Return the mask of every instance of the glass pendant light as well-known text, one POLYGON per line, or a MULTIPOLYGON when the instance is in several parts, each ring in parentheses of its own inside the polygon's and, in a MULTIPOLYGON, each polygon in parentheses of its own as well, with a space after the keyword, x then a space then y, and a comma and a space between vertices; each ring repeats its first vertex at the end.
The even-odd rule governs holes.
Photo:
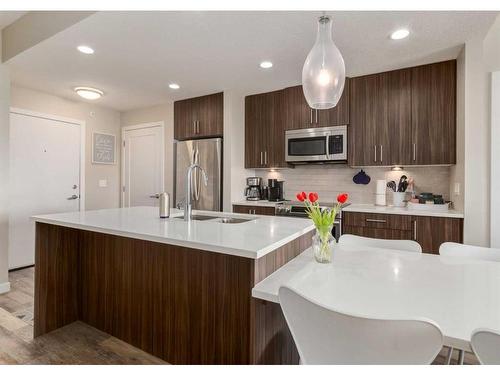
POLYGON ((304 64, 302 74, 302 84, 305 97, 310 107, 314 109, 328 109, 336 106, 342 94, 345 81, 345 66, 343 58, 340 52, 332 40, 332 19, 328 16, 321 16, 318 21, 318 31, 316 41, 313 47, 309 53, 304 64))

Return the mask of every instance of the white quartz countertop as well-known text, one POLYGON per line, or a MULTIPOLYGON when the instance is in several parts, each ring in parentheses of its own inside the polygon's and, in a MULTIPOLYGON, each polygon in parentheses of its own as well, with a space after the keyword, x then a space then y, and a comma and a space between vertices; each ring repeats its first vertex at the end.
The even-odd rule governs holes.
POLYGON ((283 201, 279 202, 274 202, 266 200, 251 201, 245 200, 234 202, 231 204, 236 205, 253 206, 272 207, 276 207, 276 206, 284 203, 283 201))
POLYGON ((474 329, 482 327, 500 330, 500 262, 473 260, 462 257, 446 257, 435 255, 373 248, 339 245, 334 251, 332 264, 320 264, 314 261, 311 248, 307 250, 254 286, 251 296, 279 304, 278 290, 282 285, 286 285, 305 297, 322 305, 348 314, 386 319, 425 318, 433 320, 441 329, 445 337, 445 344, 466 350, 470 350, 469 340, 474 329))
POLYGON ((229 217, 249 218, 254 220, 242 223, 232 224, 226 224, 212 220, 201 221, 195 220, 188 223, 176 217, 184 215, 182 210, 171 209, 171 217, 166 219, 159 218, 157 207, 132 207, 125 208, 85 211, 33 216, 33 220, 44 223, 150 241, 238 256, 257 259, 289 242, 314 229, 312 222, 307 219, 254 215, 246 215, 229 213, 205 211, 193 211, 193 215, 205 215, 221 217, 229 217))
POLYGON ((415 209, 411 209, 407 207, 401 208, 402 207, 386 206, 377 206, 373 204, 351 204, 343 209, 344 212, 376 213, 381 214, 409 215, 416 216, 446 217, 453 218, 463 218, 464 214, 456 210, 450 210, 441 212, 429 210, 415 209))

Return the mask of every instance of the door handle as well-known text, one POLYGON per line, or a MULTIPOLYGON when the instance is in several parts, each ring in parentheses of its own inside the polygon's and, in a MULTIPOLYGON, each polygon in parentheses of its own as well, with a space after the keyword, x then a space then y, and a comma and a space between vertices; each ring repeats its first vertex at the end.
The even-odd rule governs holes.
POLYGON ((263 163, 263 153, 261 150, 260 155, 260 164, 262 167, 263 163))
POLYGON ((267 151, 264 151, 264 164, 267 165, 267 151))
POLYGON ((413 143, 413 161, 416 161, 416 143, 413 143))
POLYGON ((326 136, 326 159, 329 159, 330 155, 329 145, 329 141, 330 135, 326 136))
POLYGON ((318 109, 316 109, 315 112, 315 123, 318 124, 318 109))
POLYGON ((367 217, 366 222, 382 223, 386 223, 386 220, 380 219, 368 219, 367 217))
POLYGON ((73 195, 67 198, 67 200, 74 200, 79 199, 79 196, 74 194, 73 195))
POLYGON ((380 162, 383 162, 383 145, 380 145, 380 162))
POLYGON ((417 222, 418 221, 414 220, 413 233, 414 231, 414 240, 417 241, 417 222))
POLYGON ((377 147, 378 146, 374 145, 374 161, 377 162, 377 147))
POLYGON ((196 133, 199 134, 200 132, 200 123, 198 119, 196 122, 196 133))
POLYGON ((313 111, 311 107, 310 109, 310 124, 314 123, 313 122, 313 115, 312 111, 313 111))

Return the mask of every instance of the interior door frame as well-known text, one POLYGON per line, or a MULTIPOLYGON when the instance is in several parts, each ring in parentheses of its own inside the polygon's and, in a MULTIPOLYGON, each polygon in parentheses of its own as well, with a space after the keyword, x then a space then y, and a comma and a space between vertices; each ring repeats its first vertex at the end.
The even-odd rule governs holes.
POLYGON ((161 178, 160 176, 161 186, 160 188, 163 192, 165 188, 165 126, 164 121, 159 121, 155 122, 142 123, 134 125, 126 126, 121 128, 121 193, 121 199, 120 206, 125 208, 125 169, 126 165, 125 160, 125 134, 127 131, 143 129, 156 127, 160 127, 161 141, 161 178))
POLYGON ((86 157, 85 153, 86 147, 86 122, 81 120, 55 115, 33 111, 15 107, 10 107, 10 114, 16 114, 28 116, 60 122, 80 126, 80 154, 79 177, 79 193, 80 197, 79 202, 79 211, 85 211, 85 175, 86 157))

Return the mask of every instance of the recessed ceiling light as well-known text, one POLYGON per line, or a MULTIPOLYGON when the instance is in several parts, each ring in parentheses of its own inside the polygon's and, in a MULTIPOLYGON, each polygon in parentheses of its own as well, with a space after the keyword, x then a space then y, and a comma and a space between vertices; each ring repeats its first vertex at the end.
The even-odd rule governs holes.
POLYGON ((260 63, 260 67, 266 69, 271 68, 273 66, 272 62, 268 61, 264 61, 260 63))
POLYGON ((100 98, 103 94, 103 91, 94 88, 88 87, 75 87, 74 90, 78 95, 85 99, 91 100, 95 100, 100 98))
POLYGON ((94 49, 91 48, 91 47, 83 45, 81 45, 77 47, 78 51, 85 54, 92 54, 94 53, 94 49))
POLYGON ((406 38, 410 34, 409 30, 405 29, 400 29, 393 32, 390 37, 394 40, 398 40, 406 38))
POLYGON ((170 85, 169 83, 169 88, 173 89, 175 90, 180 88, 180 86, 176 83, 171 83, 170 85))

